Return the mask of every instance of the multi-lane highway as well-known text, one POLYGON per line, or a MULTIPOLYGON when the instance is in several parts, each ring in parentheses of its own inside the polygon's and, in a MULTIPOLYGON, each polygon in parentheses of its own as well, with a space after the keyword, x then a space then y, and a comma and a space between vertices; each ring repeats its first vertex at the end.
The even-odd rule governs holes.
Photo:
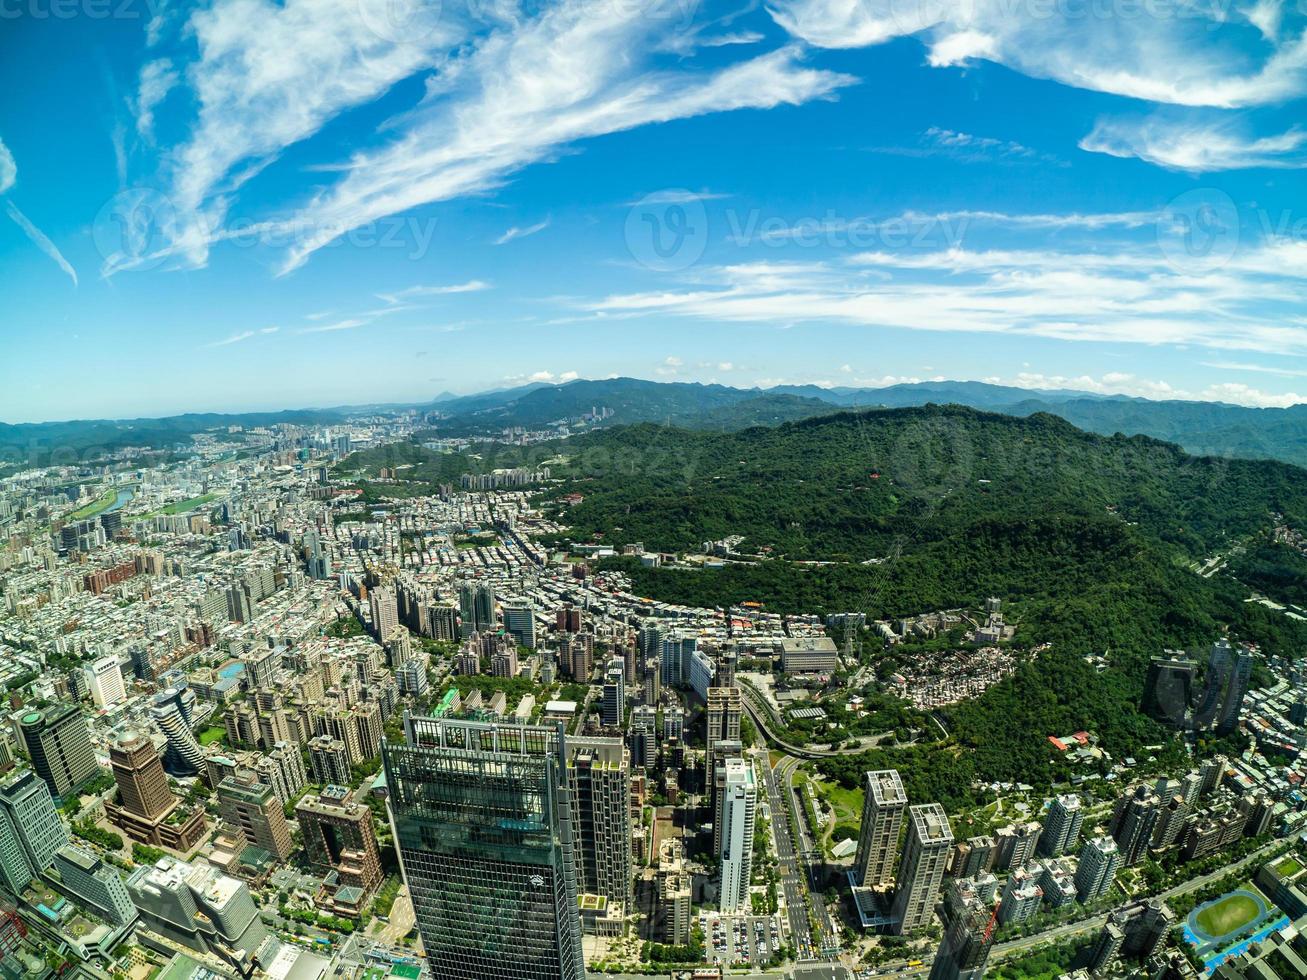
POLYGON ((766 753, 758 756, 771 816, 771 831, 777 854, 781 893, 784 899, 792 943, 799 959, 808 959, 815 955, 811 937, 803 875, 788 806, 781 785, 766 753))

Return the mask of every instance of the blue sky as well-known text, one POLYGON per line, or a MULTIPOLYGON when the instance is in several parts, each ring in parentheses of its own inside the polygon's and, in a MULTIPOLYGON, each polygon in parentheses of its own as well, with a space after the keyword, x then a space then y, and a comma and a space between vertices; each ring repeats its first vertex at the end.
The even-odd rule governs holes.
POLYGON ((0 193, 0 421, 408 401, 523 382, 624 374, 666 380, 867 385, 940 377, 1276 406, 1307 400, 1307 97, 1307 17, 1301 3, 1163 0, 788 0, 723 5, 702 0, 215 0, 197 5, 157 0, 4 0, 0 5, 0 91, 0 193))

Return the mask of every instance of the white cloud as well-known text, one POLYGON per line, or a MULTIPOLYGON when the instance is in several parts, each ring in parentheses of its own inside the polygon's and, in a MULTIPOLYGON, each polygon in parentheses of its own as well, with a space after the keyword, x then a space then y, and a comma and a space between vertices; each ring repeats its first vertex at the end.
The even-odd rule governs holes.
POLYGON ((141 69, 135 105, 137 132, 147 140, 153 140, 154 111, 163 101, 179 80, 179 76, 169 59, 156 59, 145 64, 141 69))
POLYGON ((1092 131, 1079 144, 1081 149, 1125 158, 1134 157, 1165 168, 1196 173, 1260 167, 1275 168, 1307 168, 1307 132, 1295 129, 1272 136, 1252 137, 1236 132, 1230 122, 1181 121, 1152 118, 1112 118, 1099 120, 1092 131))
POLYGON ((406 300, 431 296, 452 295, 482 291, 489 289, 491 285, 481 280, 470 280, 466 282, 443 285, 422 285, 410 287, 393 293, 376 294, 378 298, 388 303, 396 304, 406 300))
POLYGON ((621 207, 632 207, 640 205, 662 205, 696 203, 704 201, 726 199, 732 195, 721 193, 713 193, 705 191, 698 192, 682 189, 669 189, 654 192, 639 198, 622 203, 621 207))
POLYGON ((833 48, 863 47, 910 35, 920 35, 927 48, 929 64, 940 67, 963 65, 978 59, 990 60, 1032 77, 1052 79, 1066 85, 1157 102, 1194 106, 1233 107, 1272 104, 1302 96, 1307 80, 1307 33, 1284 31, 1270 0, 1261 0, 1248 10, 1231 12, 1226 4, 1183 3, 1147 6, 1129 14, 1085 4, 1015 5, 1005 0, 922 0, 916 4, 895 0, 776 0, 771 10, 774 20, 793 35, 817 46, 833 48))
POLYGON ((0 194, 4 194, 16 184, 17 167, 12 154, 4 143, 0 140, 0 194))
MULTIPOLYGON (((397 82, 421 69, 439 66, 439 52, 464 39, 465 32, 451 5, 425 34, 397 44, 373 28, 385 21, 387 0, 220 0, 193 13, 188 24, 199 58, 185 70, 199 112, 187 140, 168 155, 169 197, 180 218, 173 252, 189 265, 203 265, 237 189, 289 146, 315 134, 323 124, 342 111, 376 99, 397 82)), ((484 6, 488 16, 494 4, 484 6)))
POLYGON ((1307 402, 1307 396, 1294 393, 1269 393, 1237 382, 1227 382, 1209 386, 1202 394, 1203 400, 1224 401, 1251 407, 1268 408, 1284 408, 1307 402))
POLYGON ((205 345, 208 347, 219 347, 232 345, 262 335, 269 335, 279 332, 279 327, 274 326, 253 330, 245 330, 229 336, 227 338, 205 345))
POLYGON ((56 263, 63 272, 69 276, 75 286, 78 285, 78 276, 73 266, 65 258, 56 245, 21 212, 13 202, 7 200, 5 204, 9 216, 38 248, 56 263))
POLYGON ((1295 320, 1307 299, 1307 242, 1272 241, 1238 254, 1223 268, 1195 271, 1176 264, 1155 244, 1106 243, 1092 251, 923 249, 862 253, 822 263, 756 262, 692 269, 676 284, 654 292, 617 294, 586 303, 584 309, 612 316, 677 316, 710 321, 754 322, 785 326, 808 322, 830 322, 914 330, 995 333, 1083 342, 1189 345, 1218 349, 1307 355, 1307 322, 1295 320))
POLYGON ((656 373, 662 376, 674 376, 678 374, 683 366, 683 361, 680 357, 674 356, 668 356, 663 360, 659 366, 655 368, 656 373))
POLYGON ((710 72, 655 70, 639 55, 658 19, 645 7, 598 0, 563 0, 511 33, 495 33, 461 62, 450 92, 413 112, 392 144, 376 152, 356 154, 343 180, 305 205, 298 223, 322 231, 292 248, 284 269, 293 269, 346 229, 424 204, 448 200, 492 189, 526 166, 555 158, 564 148, 582 140, 651 124, 715 112, 801 103, 827 96, 854 79, 800 65, 801 51, 792 46, 710 72))
POLYGON ((539 223, 524 227, 512 226, 494 240, 493 245, 503 245, 514 240, 534 235, 548 228, 550 224, 550 218, 546 218, 539 223))
MULTIPOLYGON (((62 271, 69 276, 75 286, 78 285, 78 276, 72 265, 67 261, 58 248, 47 236, 28 219, 12 200, 5 200, 5 209, 10 218, 37 247, 57 264, 62 271)), ((16 162, 11 152, 4 143, 0 140, 0 195, 4 195, 16 185, 17 172, 16 162)))

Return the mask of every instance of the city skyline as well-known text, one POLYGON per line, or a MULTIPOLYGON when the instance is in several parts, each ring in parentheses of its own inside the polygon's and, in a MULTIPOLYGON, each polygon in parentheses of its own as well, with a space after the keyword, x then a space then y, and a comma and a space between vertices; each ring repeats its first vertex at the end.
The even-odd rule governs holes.
POLYGON ((27 95, 0 108, 0 277, 7 337, 0 419, 17 422, 407 401, 542 380, 625 375, 750 386, 777 383, 879 384, 940 377, 1273 407, 1302 402, 1307 345, 1301 309, 1307 266, 1307 219, 1297 193, 1307 142, 1298 127, 1306 85, 1303 12, 1268 3, 1113 12, 1068 5, 901 5, 794 0, 757 10, 688 3, 559 2, 517 12, 509 5, 390 5, 379 0, 219 1, 192 12, 130 0, 107 12, 90 3, 54 10, 37 1, 5 15, 10 50, 0 82, 27 95))

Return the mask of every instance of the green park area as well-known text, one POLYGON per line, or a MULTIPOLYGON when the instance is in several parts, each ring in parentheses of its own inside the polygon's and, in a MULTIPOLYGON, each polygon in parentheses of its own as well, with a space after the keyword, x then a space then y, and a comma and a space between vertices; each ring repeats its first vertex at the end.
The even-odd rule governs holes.
POLYGON ((96 515, 104 511, 117 500, 117 489, 109 488, 95 500, 74 511, 68 515, 68 520, 82 520, 96 515))
POLYGON ((1248 894, 1235 893, 1199 912, 1196 917, 1197 925, 1211 937, 1222 937, 1238 931, 1258 918, 1261 912, 1260 905, 1248 894))
POLYGON ((201 746, 207 746, 223 739, 225 735, 225 729, 220 726, 210 726, 198 734, 198 740, 201 746))
POLYGON ((209 493, 196 497, 188 498, 168 505, 143 515, 138 519, 147 519, 163 515, 176 515, 189 512, 205 505, 217 499, 218 493, 209 493))

